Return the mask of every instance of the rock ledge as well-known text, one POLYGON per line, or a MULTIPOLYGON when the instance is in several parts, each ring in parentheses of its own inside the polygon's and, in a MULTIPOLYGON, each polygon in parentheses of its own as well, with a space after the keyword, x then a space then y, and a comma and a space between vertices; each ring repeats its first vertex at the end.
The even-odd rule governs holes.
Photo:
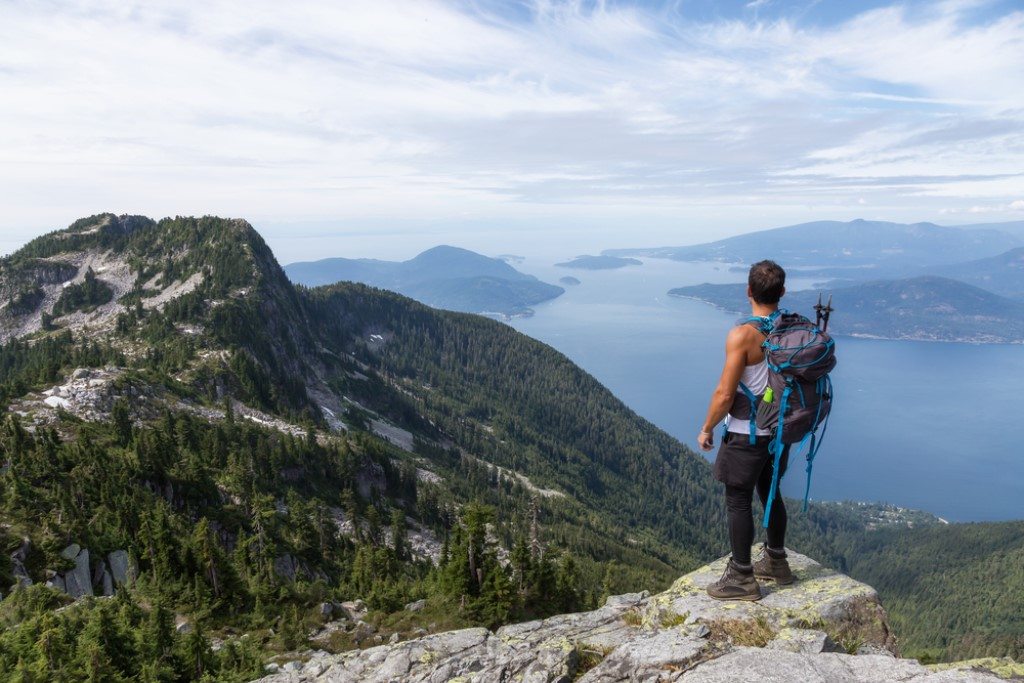
POLYGON ((710 683, 743 680, 828 682, 906 681, 916 683, 940 683, 950 681, 991 682, 1002 680, 992 673, 969 665, 936 671, 900 657, 884 611, 873 588, 824 567, 803 555, 788 553, 797 580, 792 586, 761 585, 764 596, 760 602, 717 602, 706 595, 704 588, 723 573, 725 557, 678 579, 669 589, 652 597, 645 592, 611 597, 601 609, 501 627, 496 632, 475 628, 429 635, 413 640, 335 655, 318 652, 305 662, 290 662, 286 669, 261 679, 265 683, 395 683, 486 683, 502 681, 526 683, 593 683, 699 681, 710 683))

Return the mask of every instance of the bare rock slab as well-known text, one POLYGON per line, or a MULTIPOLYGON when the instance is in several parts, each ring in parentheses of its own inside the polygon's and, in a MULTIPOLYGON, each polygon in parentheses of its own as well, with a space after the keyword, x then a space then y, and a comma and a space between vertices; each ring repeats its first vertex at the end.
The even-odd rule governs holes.
POLYGON ((793 584, 781 586, 769 581, 761 582, 762 600, 755 602, 736 601, 722 602, 708 596, 705 589, 723 574, 728 558, 722 558, 680 578, 667 591, 652 597, 645 620, 655 623, 673 615, 684 616, 686 623, 716 623, 760 620, 775 632, 788 628, 801 628, 825 631, 837 642, 853 642, 866 643, 896 653, 895 639, 890 630, 885 613, 873 588, 826 567, 803 555, 788 550, 788 560, 796 578, 793 584))
MULTIPOLYGON (((612 597, 597 610, 508 625, 494 632, 481 628, 463 629, 336 655, 318 653, 305 663, 269 673, 263 683, 495 683, 667 683, 674 680, 713 683, 740 681, 847 683, 897 681, 917 683, 992 683, 1000 679, 976 666, 953 666, 941 671, 898 657, 884 611, 874 590, 792 551, 788 556, 798 581, 790 586, 765 585, 761 602, 718 602, 706 595, 705 587, 723 573, 725 557, 680 578, 665 592, 652 596, 645 592, 612 597)), ((363 605, 345 604, 342 611, 359 614, 363 605)))
POLYGON ((963 670, 941 671, 949 677, 939 677, 939 673, 931 671, 914 660, 901 659, 880 655, 864 655, 860 656, 832 653, 812 655, 758 648, 740 648, 683 674, 678 680, 688 683, 731 683, 737 681, 757 681, 761 683, 874 683, 892 681, 911 683, 938 683, 957 681, 968 683, 994 683, 1000 679, 991 673, 963 670))

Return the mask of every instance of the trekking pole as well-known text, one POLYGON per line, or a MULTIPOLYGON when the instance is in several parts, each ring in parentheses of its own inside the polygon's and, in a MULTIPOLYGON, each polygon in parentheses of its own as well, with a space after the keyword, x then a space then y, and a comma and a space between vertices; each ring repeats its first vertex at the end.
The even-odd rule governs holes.
POLYGON ((826 305, 823 310, 823 327, 821 328, 823 332, 826 332, 830 316, 830 313, 835 309, 831 306, 832 300, 832 294, 830 294, 828 301, 826 305))

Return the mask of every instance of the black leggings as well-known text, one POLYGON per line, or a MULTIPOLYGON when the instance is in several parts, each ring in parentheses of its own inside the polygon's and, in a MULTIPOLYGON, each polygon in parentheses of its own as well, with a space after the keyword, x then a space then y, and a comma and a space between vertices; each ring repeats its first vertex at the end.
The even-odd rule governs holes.
MULTIPOLYGON (((726 499, 729 533, 733 561, 742 565, 751 564, 751 548, 754 538, 754 527, 752 509, 753 490, 726 485, 726 499)), ((787 514, 780 490, 777 489, 766 534, 768 548, 783 549, 787 522, 787 514)), ((756 489, 763 506, 767 505, 771 485, 774 462, 772 458, 763 468, 756 484, 756 489)), ((789 453, 784 451, 780 466, 781 475, 785 473, 789 453)))

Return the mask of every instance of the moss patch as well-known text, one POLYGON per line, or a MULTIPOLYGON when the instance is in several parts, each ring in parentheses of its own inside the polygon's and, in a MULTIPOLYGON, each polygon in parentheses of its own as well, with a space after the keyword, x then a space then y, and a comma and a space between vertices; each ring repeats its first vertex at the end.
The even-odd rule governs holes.
POLYGON ((719 643, 727 642, 737 646, 764 647, 778 635, 767 620, 762 617, 757 617, 753 619, 722 619, 706 623, 710 630, 710 638, 712 642, 719 643))

